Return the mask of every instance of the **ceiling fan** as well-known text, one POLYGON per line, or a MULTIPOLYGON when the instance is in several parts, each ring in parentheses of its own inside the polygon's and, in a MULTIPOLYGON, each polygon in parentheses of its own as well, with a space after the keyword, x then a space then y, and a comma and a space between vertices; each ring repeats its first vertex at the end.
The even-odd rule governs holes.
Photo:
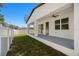
POLYGON ((60 15, 57 15, 53 14, 52 17, 56 17, 55 18, 59 16, 60 15))

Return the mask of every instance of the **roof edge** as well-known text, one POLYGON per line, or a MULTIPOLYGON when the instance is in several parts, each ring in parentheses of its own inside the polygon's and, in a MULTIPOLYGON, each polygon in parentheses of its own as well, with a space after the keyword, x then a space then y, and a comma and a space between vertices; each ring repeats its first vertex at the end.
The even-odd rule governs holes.
POLYGON ((27 23, 32 15, 34 11, 34 10, 38 8, 44 4, 46 3, 41 3, 34 8, 33 9, 30 14, 26 22, 27 23))

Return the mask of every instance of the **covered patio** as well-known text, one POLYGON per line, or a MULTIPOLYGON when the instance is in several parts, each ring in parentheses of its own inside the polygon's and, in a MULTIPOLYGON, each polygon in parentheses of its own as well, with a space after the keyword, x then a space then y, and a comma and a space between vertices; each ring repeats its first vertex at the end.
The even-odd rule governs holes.
POLYGON ((50 41, 57 44, 65 47, 70 49, 74 49, 74 40, 63 38, 52 36, 50 36, 39 34, 38 37, 48 41, 50 41))

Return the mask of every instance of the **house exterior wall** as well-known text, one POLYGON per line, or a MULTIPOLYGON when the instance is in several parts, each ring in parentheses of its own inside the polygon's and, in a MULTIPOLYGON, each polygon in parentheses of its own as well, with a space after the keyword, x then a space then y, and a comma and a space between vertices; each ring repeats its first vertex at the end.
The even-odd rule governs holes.
POLYGON ((34 34, 34 29, 30 29, 29 32, 30 34, 34 34))
POLYGON ((74 22, 73 24, 74 20, 74 19, 73 15, 74 17, 73 10, 67 11, 66 9, 66 12, 61 14, 60 17, 59 17, 56 19, 49 21, 50 22, 49 27, 49 31, 50 35, 51 35, 64 38, 73 39, 74 39, 74 22), (60 29, 61 30, 55 30, 55 22, 54 24, 55 20, 61 19, 67 17, 69 17, 69 29, 68 30, 64 30, 60 29), (52 26, 51 27, 51 25, 52 25, 52 26))
MULTIPOLYGON (((40 19, 39 21, 38 19, 38 25, 41 24, 43 24, 44 26, 45 27, 45 24, 47 22, 49 22, 49 35, 51 36, 55 36, 65 38, 72 39, 73 41, 74 37, 74 14, 73 5, 71 8, 67 9, 64 10, 56 14, 59 14, 60 16, 56 18, 50 17, 46 17, 45 19, 45 17, 40 19), (68 30, 64 30, 60 29, 61 30, 55 30, 55 20, 61 19, 67 17, 69 17, 69 29, 68 30)), ((43 30, 43 34, 45 34, 45 30, 43 30)), ((39 30, 39 29, 38 28, 38 30, 39 30)), ((45 29, 45 28, 44 28, 44 29, 45 29)))

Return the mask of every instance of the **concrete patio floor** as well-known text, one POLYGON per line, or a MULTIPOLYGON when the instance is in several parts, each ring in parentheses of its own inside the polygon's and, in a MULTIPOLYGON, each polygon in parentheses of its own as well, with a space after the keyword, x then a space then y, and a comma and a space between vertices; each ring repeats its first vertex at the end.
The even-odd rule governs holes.
POLYGON ((66 47, 70 49, 74 49, 74 40, 63 38, 53 36, 49 36, 40 34, 37 36, 39 37, 46 40, 53 42, 62 46, 66 47))

